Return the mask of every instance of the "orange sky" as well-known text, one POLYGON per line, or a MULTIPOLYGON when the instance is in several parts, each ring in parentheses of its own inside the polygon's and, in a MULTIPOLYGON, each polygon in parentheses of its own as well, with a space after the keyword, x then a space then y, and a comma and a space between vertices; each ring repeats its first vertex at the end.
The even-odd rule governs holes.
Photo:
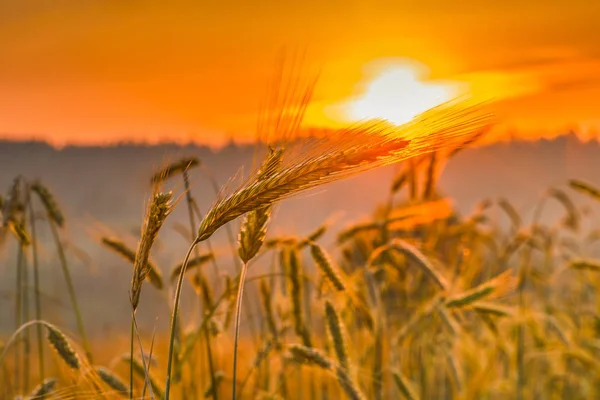
POLYGON ((600 1, 519 1, 487 2, 471 0, 452 2, 439 0, 405 1, 264 1, 54 0, 0 0, 0 136, 15 139, 41 138, 59 145, 66 143, 102 143, 120 141, 193 140, 218 146, 230 138, 247 139, 253 135, 259 103, 281 47, 306 49, 308 65, 322 68, 313 106, 309 111, 308 124, 325 125, 340 121, 326 111, 333 105, 343 103, 367 90, 372 68, 398 57, 412 60, 429 69, 421 80, 460 82, 476 95, 496 97, 495 109, 511 134, 523 137, 552 136, 573 128, 588 136, 600 131, 600 1))

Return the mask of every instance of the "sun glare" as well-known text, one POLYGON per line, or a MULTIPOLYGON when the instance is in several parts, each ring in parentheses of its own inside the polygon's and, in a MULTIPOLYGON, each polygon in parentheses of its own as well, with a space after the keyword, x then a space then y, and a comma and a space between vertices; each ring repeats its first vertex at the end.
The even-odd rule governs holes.
POLYGON ((410 121, 417 115, 429 109, 452 99, 461 94, 463 90, 459 83, 451 82, 424 82, 420 80, 429 72, 423 66, 413 63, 403 62, 402 64, 388 65, 378 68, 370 74, 375 78, 370 78, 363 94, 355 100, 348 103, 345 108, 345 115, 352 120, 359 120, 377 118, 383 118, 394 124, 402 124, 410 121))

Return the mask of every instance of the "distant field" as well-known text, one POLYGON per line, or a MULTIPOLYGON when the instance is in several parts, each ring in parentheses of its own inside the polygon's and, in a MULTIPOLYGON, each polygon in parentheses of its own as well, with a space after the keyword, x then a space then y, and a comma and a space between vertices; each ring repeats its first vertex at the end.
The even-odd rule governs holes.
MULTIPOLYGON (((49 398, 128 398, 131 385, 134 398, 165 398, 170 339, 174 353, 169 382, 171 399, 232 398, 236 297, 242 265, 248 263, 237 354, 236 398, 261 399, 346 398, 359 399, 505 399, 509 398, 588 399, 600 396, 600 297, 600 270, 597 217, 600 193, 587 179, 591 172, 570 176, 584 164, 547 165, 552 171, 529 187, 515 174, 515 192, 505 197, 491 192, 496 178, 500 189, 513 170, 502 172, 498 163, 503 152, 514 151, 513 166, 527 161, 527 153, 514 150, 526 144, 469 150, 468 157, 441 152, 419 156, 408 162, 327 187, 327 194, 302 195, 279 208, 250 207, 245 218, 225 225, 194 249, 182 285, 181 312, 171 336, 169 325, 178 275, 186 250, 197 234, 211 231, 211 218, 229 218, 226 212, 211 214, 220 203, 211 204, 227 170, 213 184, 201 168, 219 158, 172 158, 173 164, 162 171, 144 161, 130 179, 135 197, 102 183, 93 197, 105 190, 112 206, 90 203, 96 215, 85 217, 85 204, 76 205, 67 190, 22 175, 9 183, 3 202, 2 328, 0 398, 11 399, 20 394, 49 398), (140 324, 131 341, 131 302, 139 308, 140 324), (488 159, 492 165, 475 172, 471 162, 482 163, 488 159), (142 228, 142 242, 153 245, 152 251, 137 246, 142 228), (489 177, 466 184, 477 173, 489 177), (155 173, 159 187, 152 189, 151 178, 155 173), (124 215, 123 210, 138 210, 133 216, 124 215), (141 292, 139 303, 134 301, 136 290, 141 292), (10 336, 23 324, 20 335, 10 336), (113 212, 120 216, 101 220, 113 212), (478 193, 482 201, 471 200, 478 193)), ((569 153, 547 143, 545 156, 569 153)), ((249 162, 251 153, 247 151, 237 161, 249 162)), ((220 156, 234 157, 232 148, 220 156)), ((534 173, 523 166, 523 176, 534 173)))

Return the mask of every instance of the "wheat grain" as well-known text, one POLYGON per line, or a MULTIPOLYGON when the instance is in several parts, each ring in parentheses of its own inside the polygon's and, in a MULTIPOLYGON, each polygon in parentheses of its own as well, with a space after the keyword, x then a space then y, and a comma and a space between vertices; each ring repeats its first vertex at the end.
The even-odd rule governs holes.
POLYGON ((64 216, 57 204, 54 197, 50 191, 38 181, 34 183, 30 186, 31 190, 37 194, 44 206, 49 216, 58 226, 62 227, 64 224, 64 216))
POLYGON ((347 287, 341 272, 338 267, 333 264, 333 262, 329 256, 319 245, 312 243, 310 246, 313 259, 323 274, 332 284, 338 291, 345 291, 347 287))
POLYGON ((115 373, 108 369, 104 367, 99 366, 95 368, 97 373, 101 380, 111 388, 119 393, 123 396, 129 396, 129 390, 127 386, 115 373))
POLYGON ((325 313, 328 329, 331 336, 336 356, 340 365, 344 370, 349 371, 350 365, 347 346, 345 336, 346 336, 345 329, 338 313, 331 302, 327 301, 325 303, 325 313))
POLYGON ((44 396, 49 395, 55 388, 58 381, 54 378, 47 378, 35 388, 27 398, 29 400, 38 400, 44 398, 44 396))
POLYGON ((342 130, 323 141, 316 140, 307 148, 298 149, 302 156, 293 157, 291 162, 283 164, 278 172, 265 179, 261 179, 255 174, 244 185, 226 197, 219 198, 204 217, 198 230, 198 241, 207 240, 219 228, 228 222, 250 211, 264 207, 286 198, 321 185, 348 177, 367 170, 396 162, 451 146, 455 143, 456 139, 471 135, 473 131, 488 124, 488 119, 477 115, 477 108, 453 107, 434 109, 409 124, 396 128, 378 121, 366 123, 342 130))
POLYGON ((131 283, 131 303, 134 311, 137 309, 141 293, 142 282, 150 275, 150 281, 155 281, 154 285, 158 288, 162 288, 162 279, 158 280, 159 272, 151 267, 149 260, 151 249, 161 227, 172 209, 172 192, 162 193, 154 193, 153 198, 148 207, 144 221, 141 237, 135 257, 133 265, 134 269, 133 276, 131 283))
POLYGON ((77 370, 80 368, 81 364, 80 358, 69 342, 68 338, 59 330, 54 326, 49 324, 45 324, 47 331, 47 338, 49 342, 59 355, 65 362, 69 366, 73 369, 77 370))

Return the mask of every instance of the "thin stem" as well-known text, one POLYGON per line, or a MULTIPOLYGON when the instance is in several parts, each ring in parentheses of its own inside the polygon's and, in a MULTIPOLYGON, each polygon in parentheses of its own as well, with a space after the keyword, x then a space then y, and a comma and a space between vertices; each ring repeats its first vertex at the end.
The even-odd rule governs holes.
MULTIPOLYGON (((196 239, 193 234, 196 225, 193 206, 196 203, 192 197, 191 192, 188 173, 184 170, 183 175, 184 185, 186 196, 190 225, 190 230, 192 242, 196 239)), ((212 396, 213 400, 218 400, 218 394, 216 388, 215 372, 210 342, 210 335, 207 328, 205 332, 206 342, 206 353, 208 361, 211 381, 211 384, 214 389, 212 392, 212 396)), ((215 261, 214 252, 212 258, 216 283, 218 284, 218 268, 215 261)), ((196 274, 197 272, 198 283, 202 278, 202 273, 201 268, 197 268, 196 274)), ((202 297, 199 293, 198 298, 200 311, 202 314, 202 297)), ((212 249, 209 242, 207 242, 210 251, 212 254, 212 249)), ((196 256, 199 256, 199 254, 196 247, 196 256)))
MULTIPOLYGON (((154 394, 154 389, 151 383, 149 375, 149 368, 150 360, 147 367, 144 355, 143 348, 137 325, 137 322, 135 318, 135 313, 132 309, 132 319, 134 327, 134 332, 137 339, 141 357, 142 366, 144 370, 144 383, 145 381, 144 390, 144 394, 147 386, 149 389, 151 398, 154 399, 155 395, 154 394)), ((143 394, 142 398, 145 396, 143 394)))
MULTIPOLYGON (((35 218, 34 211, 31 199, 29 199, 28 203, 30 222, 30 231, 33 266, 34 288, 35 317, 38 321, 42 319, 39 271, 39 266, 36 231, 35 224, 35 218)), ((45 377, 44 366, 45 362, 44 358, 43 343, 43 337, 42 326, 38 324, 37 329, 38 350, 39 366, 39 375, 40 373, 39 381, 43 382, 45 377)))
MULTIPOLYGON (((27 268, 28 268, 27 261, 25 255, 26 251, 25 246, 21 243, 21 257, 22 279, 21 283, 22 287, 21 292, 23 296, 22 310, 23 314, 23 318, 22 320, 26 322, 30 320, 29 306, 29 287, 28 282, 29 280, 27 268)), ((29 331, 24 334, 24 339, 23 343, 24 349, 24 358, 23 362, 24 372, 24 381, 23 386, 25 390, 29 390, 29 382, 31 370, 30 365, 30 333, 29 331)))
POLYGON ((245 278, 247 271, 247 263, 243 263, 238 286, 238 292, 236 302, 235 328, 234 345, 233 371, 232 394, 232 400, 236 400, 237 372, 237 359, 238 357, 237 353, 239 336, 239 329, 241 317, 241 307, 242 303, 245 278))
POLYGON ((21 332, 30 326, 36 324, 40 324, 45 326, 54 327, 53 325, 45 321, 41 320, 33 320, 25 323, 20 326, 12 335, 5 344, 3 349, 0 355, 0 365, 2 365, 3 360, 9 349, 16 340, 21 332))
POLYGON ((58 231, 54 222, 49 216, 48 220, 57 248, 58 253, 70 298, 75 314, 78 330, 82 340, 83 349, 85 350, 87 360, 91 363, 93 363, 91 349, 85 333, 82 317, 77 301, 73 284, 63 247, 59 235, 58 231))
POLYGON ((179 275, 177 283, 172 314, 169 339, 168 361, 167 368, 167 375, 165 389, 165 400, 168 400, 170 395, 171 377, 172 364, 175 338, 177 322, 177 316, 183 281, 188 264, 190 256, 195 247, 200 242, 197 238, 190 246, 185 257, 182 268, 179 275))
POLYGON ((129 396, 130 400, 134 399, 133 398, 133 368, 134 346, 134 336, 135 328, 133 316, 132 314, 131 324, 130 343, 130 362, 129 367, 130 377, 129 375, 130 380, 129 384, 130 384, 129 396))
MULTIPOLYGON (((22 271, 23 247, 21 243, 19 243, 19 248, 17 256, 16 272, 16 291, 15 314, 15 325, 16 329, 22 325, 22 292, 23 288, 22 281, 22 271)), ((20 386, 22 385, 20 373, 21 369, 21 361, 19 355, 20 351, 15 351, 15 365, 16 389, 19 390, 24 389, 20 386)))
MULTIPOLYGON (((259 342, 259 337, 257 334, 258 329, 255 322, 254 313, 252 306, 252 303, 244 303, 245 310, 249 322, 249 326, 250 334, 257 346, 259 342)), ((237 255, 235 247, 235 240, 229 224, 226 224, 225 227, 227 230, 228 237, 232 248, 232 252, 237 273, 240 274, 241 270, 240 265, 241 263, 237 255)), ((196 213, 202 218, 200 211, 195 203, 194 204, 196 213)), ((259 307, 259 320, 262 319, 259 307)), ((209 250, 212 254, 212 248, 211 250, 209 246, 209 250)), ((207 240, 207 245, 209 245, 208 238, 207 240)), ((218 191, 218 187, 216 190, 218 191)))

